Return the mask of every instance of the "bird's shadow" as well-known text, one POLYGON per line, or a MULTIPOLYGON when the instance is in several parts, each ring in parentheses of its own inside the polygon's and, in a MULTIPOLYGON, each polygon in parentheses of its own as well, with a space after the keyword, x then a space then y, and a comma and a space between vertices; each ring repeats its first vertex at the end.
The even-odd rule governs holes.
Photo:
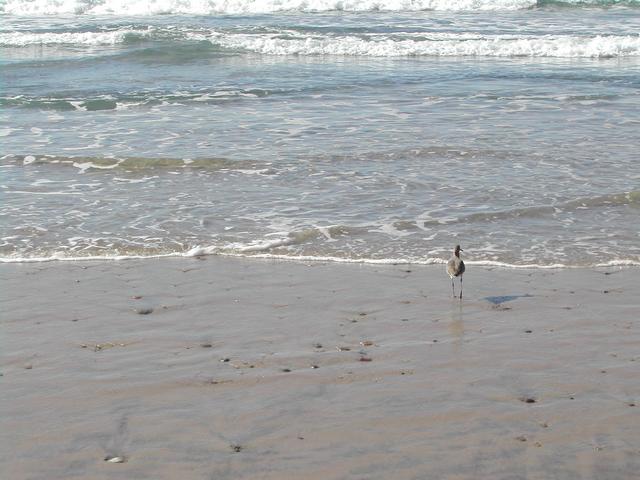
POLYGON ((522 295, 512 295, 492 296, 484 297, 484 299, 491 303, 495 305, 499 305, 503 303, 515 300, 519 298, 525 298, 534 296, 529 294, 524 294, 522 295))

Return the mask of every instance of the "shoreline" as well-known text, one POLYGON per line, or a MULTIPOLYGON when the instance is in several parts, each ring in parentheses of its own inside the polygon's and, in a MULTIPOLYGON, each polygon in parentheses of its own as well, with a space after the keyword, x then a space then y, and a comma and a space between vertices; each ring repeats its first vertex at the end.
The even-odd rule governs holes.
MULTIPOLYGON (((145 261, 165 259, 184 259, 229 258, 294 263, 341 264, 382 266, 409 265, 423 266, 440 265, 445 265, 449 259, 430 257, 424 260, 393 258, 388 259, 356 258, 301 256, 293 256, 273 254, 266 254, 245 255, 241 253, 226 253, 222 252, 206 253, 199 253, 204 247, 195 247, 184 253, 177 252, 145 256, 141 255, 90 256, 68 257, 57 256, 43 257, 8 257, 0 258, 0 264, 33 264, 53 262, 104 262, 145 261)), ((491 260, 472 260, 466 259, 464 264, 489 269, 494 268, 532 270, 590 269, 613 268, 617 267, 624 268, 640 267, 640 260, 628 259, 617 259, 602 263, 587 265, 569 265, 560 263, 552 264, 512 264, 504 262, 491 260)))
POLYGON ((640 468, 640 386, 637 381, 640 300, 636 294, 640 271, 633 267, 549 269, 467 268, 463 301, 451 299, 451 285, 442 265, 313 263, 235 257, 207 256, 149 260, 25 263, 0 263, 4 296, 3 330, 1 463, 9 478, 167 478, 266 479, 511 478, 584 478, 631 479, 640 468))

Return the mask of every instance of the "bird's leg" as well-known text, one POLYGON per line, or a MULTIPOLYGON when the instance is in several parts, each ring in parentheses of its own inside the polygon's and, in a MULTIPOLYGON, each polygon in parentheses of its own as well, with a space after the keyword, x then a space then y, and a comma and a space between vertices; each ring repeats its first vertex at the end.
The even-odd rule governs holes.
POLYGON ((455 291, 454 279, 453 277, 451 278, 452 282, 452 286, 453 298, 457 297, 456 296, 455 291))
POLYGON ((462 275, 460 275, 460 297, 459 295, 460 300, 462 299, 463 293, 462 275))

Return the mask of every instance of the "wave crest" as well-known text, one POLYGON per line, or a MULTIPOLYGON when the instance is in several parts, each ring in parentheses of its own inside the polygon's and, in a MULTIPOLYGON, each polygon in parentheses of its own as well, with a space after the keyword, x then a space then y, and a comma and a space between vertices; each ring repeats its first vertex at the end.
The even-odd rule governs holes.
MULTIPOLYGON (((580 198, 558 203, 553 205, 548 205, 529 207, 521 207, 505 210, 489 212, 479 212, 452 218, 428 220, 420 223, 421 227, 435 226, 445 224, 491 223, 515 219, 527 219, 538 218, 565 212, 574 212, 584 210, 588 211, 602 207, 617 206, 629 206, 636 207, 640 206, 640 189, 627 192, 580 198)), ((400 229, 409 230, 419 229, 418 222, 413 221, 409 222, 403 221, 393 225, 400 229)))
POLYGON ((257 162, 236 160, 217 157, 181 158, 157 157, 97 157, 75 156, 41 155, 16 155, 11 154, 0 157, 0 165, 32 166, 44 165, 54 167, 75 167, 79 172, 109 170, 141 173, 145 171, 179 169, 198 169, 210 171, 229 170, 253 171, 257 173, 270 173, 264 168, 268 165, 257 162))

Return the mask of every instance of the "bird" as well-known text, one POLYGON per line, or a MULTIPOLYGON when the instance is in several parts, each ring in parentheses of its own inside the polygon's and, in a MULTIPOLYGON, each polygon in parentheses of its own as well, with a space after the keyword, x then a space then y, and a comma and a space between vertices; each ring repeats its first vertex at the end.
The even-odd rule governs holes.
POLYGON ((463 251, 460 247, 460 245, 456 245, 453 256, 448 260, 446 269, 447 273, 450 277, 452 282, 452 289, 454 299, 456 296, 455 291, 454 280, 455 276, 460 278, 460 293, 459 298, 462 299, 462 277, 465 270, 465 265, 460 256, 460 252, 463 251))

